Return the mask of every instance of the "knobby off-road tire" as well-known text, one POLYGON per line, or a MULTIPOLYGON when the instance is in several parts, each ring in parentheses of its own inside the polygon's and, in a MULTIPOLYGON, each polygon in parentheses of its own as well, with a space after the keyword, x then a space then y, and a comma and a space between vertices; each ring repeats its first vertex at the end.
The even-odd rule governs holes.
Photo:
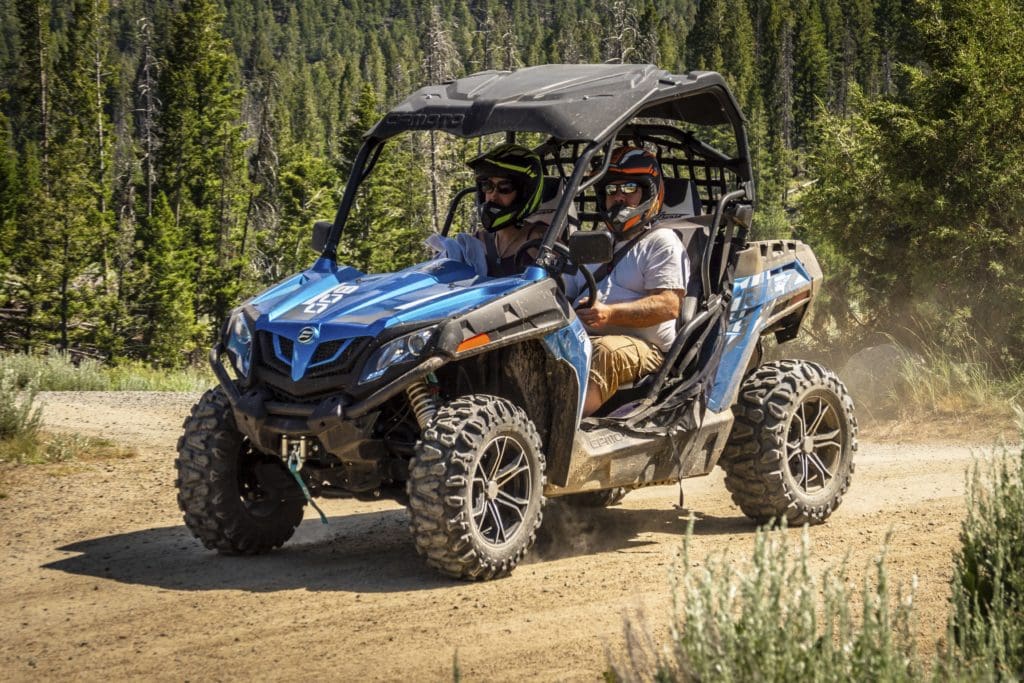
POLYGON ((796 360, 783 360, 762 365, 743 382, 734 410, 735 424, 720 462, 726 472, 725 482, 733 500, 745 514, 760 523, 784 517, 790 525, 823 523, 840 504, 849 486, 854 468, 853 457, 857 447, 857 424, 851 399, 845 387, 834 373, 818 364, 796 360))
POLYGON ((302 519, 305 501, 297 485, 278 458, 253 451, 236 427, 232 411, 225 393, 218 387, 207 391, 193 408, 183 426, 185 431, 178 441, 177 476, 178 500, 187 528, 208 548, 224 554, 258 554, 280 546, 291 537, 302 519))
POLYGON ((485 395, 471 395, 458 398, 441 407, 417 444, 407 484, 411 530, 417 550, 431 566, 454 578, 485 580, 507 576, 533 546, 542 517, 545 459, 538 431, 522 409, 502 398, 485 395))
POLYGON ((617 488, 607 489, 564 496, 558 499, 564 503, 574 507, 589 508, 595 508, 608 507, 616 504, 622 501, 628 492, 626 488, 618 487, 617 488))

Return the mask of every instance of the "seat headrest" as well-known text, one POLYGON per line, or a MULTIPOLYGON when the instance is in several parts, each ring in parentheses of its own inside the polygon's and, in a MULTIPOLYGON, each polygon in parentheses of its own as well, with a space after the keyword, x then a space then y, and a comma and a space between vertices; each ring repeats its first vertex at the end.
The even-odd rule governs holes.
POLYGON ((686 179, 665 177, 664 182, 665 193, 661 217, 664 219, 692 217, 702 215, 703 209, 696 182, 686 179))
MULTIPOLYGON (((545 177, 542 192, 542 202, 535 212, 526 217, 526 222, 547 224, 549 226, 564 191, 564 182, 559 177, 545 177)), ((569 233, 573 232, 579 225, 578 213, 575 203, 570 203, 568 215, 569 233)))

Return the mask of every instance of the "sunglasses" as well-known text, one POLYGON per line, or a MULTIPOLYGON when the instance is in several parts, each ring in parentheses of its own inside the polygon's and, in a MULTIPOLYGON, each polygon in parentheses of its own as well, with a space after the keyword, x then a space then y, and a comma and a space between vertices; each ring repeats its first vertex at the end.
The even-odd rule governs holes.
POLYGON ((478 180, 478 186, 484 193, 497 192, 503 195, 508 195, 516 192, 516 187, 511 181, 500 181, 496 183, 493 182, 489 179, 478 180))
POLYGON ((612 184, 606 184, 604 187, 604 191, 606 195, 612 195, 620 193, 624 195, 630 195, 638 191, 640 188, 639 184, 635 182, 624 182, 626 183, 612 184))

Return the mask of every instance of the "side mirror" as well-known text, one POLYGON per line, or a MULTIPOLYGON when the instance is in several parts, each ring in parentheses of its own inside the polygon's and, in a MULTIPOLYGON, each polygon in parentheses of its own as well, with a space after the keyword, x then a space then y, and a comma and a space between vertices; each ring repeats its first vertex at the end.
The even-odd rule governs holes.
POLYGON ((333 226, 333 221, 324 221, 316 221, 313 228, 313 232, 311 242, 312 249, 318 253, 322 253, 326 246, 328 237, 333 226))
POLYGON ((578 231, 572 234, 569 239, 569 248, 570 254, 576 264, 606 263, 612 260, 614 249, 614 239, 609 232, 602 230, 593 230, 591 231, 578 231))

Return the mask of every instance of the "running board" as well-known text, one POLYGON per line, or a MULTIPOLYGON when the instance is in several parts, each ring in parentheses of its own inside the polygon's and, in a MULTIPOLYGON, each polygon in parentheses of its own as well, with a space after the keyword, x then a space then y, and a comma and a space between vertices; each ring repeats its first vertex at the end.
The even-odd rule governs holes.
POLYGON ((731 409, 720 413, 706 412, 704 422, 695 430, 654 437, 641 437, 625 433, 617 429, 604 427, 578 433, 574 442, 566 486, 550 484, 545 487, 545 496, 552 497, 618 487, 635 488, 648 485, 670 483, 686 478, 705 475, 711 472, 723 450, 732 428, 733 416, 731 409))

